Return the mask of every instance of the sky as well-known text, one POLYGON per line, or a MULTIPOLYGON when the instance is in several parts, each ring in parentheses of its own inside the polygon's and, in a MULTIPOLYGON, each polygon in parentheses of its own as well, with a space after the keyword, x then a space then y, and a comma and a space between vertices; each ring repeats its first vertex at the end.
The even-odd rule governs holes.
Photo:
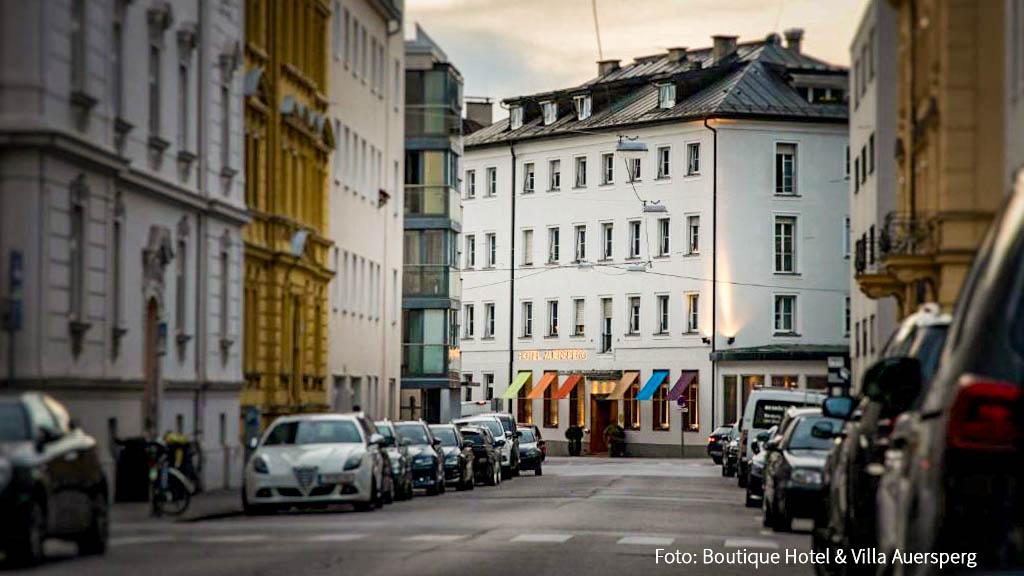
MULTIPOLYGON (((406 0, 406 37, 411 36, 418 22, 448 55, 465 79, 464 95, 500 99, 573 86, 596 76, 598 48, 594 24, 592 0, 406 0)), ((761 39, 770 32, 796 27, 805 29, 803 51, 833 64, 849 65, 848 48, 868 0, 595 0, 603 55, 605 59, 617 58, 626 64, 636 57, 656 54, 677 46, 695 48, 710 47, 712 34, 738 35, 740 41, 761 39)), ((508 115, 495 106, 495 118, 508 115)))

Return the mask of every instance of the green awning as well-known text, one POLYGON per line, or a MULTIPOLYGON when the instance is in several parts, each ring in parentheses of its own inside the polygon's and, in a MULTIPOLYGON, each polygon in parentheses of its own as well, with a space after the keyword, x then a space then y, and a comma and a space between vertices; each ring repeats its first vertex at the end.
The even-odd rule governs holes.
POLYGON ((528 381, 532 378, 532 371, 519 371, 512 383, 507 389, 502 397, 504 399, 516 399, 520 390, 524 385, 528 381))

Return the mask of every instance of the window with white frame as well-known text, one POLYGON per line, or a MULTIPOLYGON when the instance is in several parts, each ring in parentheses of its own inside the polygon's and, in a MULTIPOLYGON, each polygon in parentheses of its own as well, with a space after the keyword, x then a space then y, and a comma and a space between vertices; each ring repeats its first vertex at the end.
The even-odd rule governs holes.
POLYGON ((687 253, 693 255, 699 254, 700 248, 700 219, 699 215, 691 215, 687 217, 687 253))
POLYGON ((495 303, 485 303, 485 317, 484 338, 493 338, 495 331, 495 303))
POLYGON ((533 337, 533 303, 530 301, 524 301, 522 304, 522 328, 521 337, 533 337))
POLYGON ((613 258, 613 238, 614 234, 613 223, 608 222, 602 224, 602 260, 608 260, 613 258))
POLYGON ((775 194, 782 195, 791 195, 797 193, 796 174, 796 162, 797 148, 796 144, 790 143, 777 143, 775 157, 775 194))
POLYGON ((670 170, 671 154, 671 148, 667 146, 658 148, 658 169, 657 178, 662 179, 669 178, 671 174, 670 170))
POLYGON ((541 103, 545 125, 550 125, 557 121, 557 103, 553 101, 546 101, 541 103))
POLYGON ((700 173, 700 143, 694 143, 687 144, 687 175, 695 175, 700 173))
POLYGON ((496 233, 487 233, 485 237, 486 238, 487 260, 487 268, 493 268, 496 264, 496 233))
POLYGON ((497 187, 497 171, 495 167, 490 167, 492 168, 487 168, 487 196, 492 197, 496 195, 497 187))
POLYGON ((547 302, 548 314, 547 336, 558 336, 559 332, 558 307, 558 300, 551 300, 547 302))
POLYGON ((846 144, 845 148, 844 175, 847 180, 848 180, 850 176, 850 146, 846 144))
POLYGON ((577 225, 575 228, 575 262, 582 262, 586 260, 586 225, 577 225))
POLYGON ((472 199, 476 197, 476 170, 470 170, 466 172, 466 195, 468 199, 472 199))
POLYGON ((582 188, 587 186, 587 179, 586 175, 587 171, 587 158, 584 156, 575 157, 575 188, 582 188))
POLYGON ((548 263, 556 263, 559 261, 560 251, 560 229, 556 227, 548 229, 549 248, 548 257, 548 263))
POLYGON ((639 258, 641 253, 641 220, 633 220, 629 222, 629 234, 628 257, 631 258, 639 258))
POLYGON ((549 190, 555 191, 560 189, 560 160, 556 159, 549 161, 549 190))
POLYGON ((610 352, 612 348, 612 329, 613 315, 612 311, 613 303, 612 298, 601 298, 601 335, 600 352, 605 353, 610 352))
POLYGON ((777 334, 793 334, 796 330, 796 295, 774 295, 774 332, 777 334))
POLYGON ((475 266, 475 235, 469 234, 465 236, 466 249, 465 247, 466 255, 466 269, 473 269, 475 266))
POLYGON ((602 155, 602 173, 601 184, 612 184, 614 180, 614 157, 612 153, 606 153, 602 155))
POLYGON ((466 304, 464 307, 464 339, 470 339, 474 337, 475 331, 475 308, 473 304, 466 304))
POLYGON ((628 298, 627 315, 629 321, 627 334, 632 335, 636 335, 640 333, 641 305, 641 300, 640 296, 631 296, 628 298))
POLYGON ((629 174, 630 182, 636 182, 641 180, 641 158, 634 158, 629 161, 629 174))
POLYGON ((585 120, 591 116, 592 99, 590 95, 578 95, 573 98, 576 114, 578 120, 585 120))
POLYGON ((690 293, 685 296, 687 316, 686 325, 686 332, 691 333, 697 333, 699 330, 699 293, 690 293))
POLYGON ((521 128, 523 124, 523 108, 520 106, 515 106, 510 109, 510 129, 515 130, 521 128))
POLYGON ((534 163, 525 163, 523 169, 523 194, 533 193, 535 189, 535 167, 534 163))
POLYGON ((585 335, 585 298, 576 298, 574 301, 574 320, 572 336, 580 337, 585 335))
POLYGON ((659 239, 658 244, 658 254, 661 256, 668 256, 670 253, 670 218, 662 218, 658 220, 659 239))
POLYGON ((795 216, 776 216, 774 226, 774 273, 796 273, 796 234, 797 220, 795 216))
POLYGON ((847 216, 844 220, 844 229, 842 241, 843 243, 843 252, 846 257, 849 257, 851 252, 851 219, 847 216))
POLYGON ((669 331, 669 326, 670 304, 669 295, 662 294, 657 296, 658 334, 667 334, 669 331))
POLYGON ((845 296, 844 319, 844 334, 848 337, 850 332, 851 318, 851 299, 849 296, 845 296))
POLYGON ((533 264, 533 229, 526 229, 522 231, 522 265, 529 266, 533 264))
POLYGON ((661 84, 658 86, 659 102, 659 107, 665 109, 672 108, 675 106, 676 88, 674 84, 669 83, 665 84, 661 84))

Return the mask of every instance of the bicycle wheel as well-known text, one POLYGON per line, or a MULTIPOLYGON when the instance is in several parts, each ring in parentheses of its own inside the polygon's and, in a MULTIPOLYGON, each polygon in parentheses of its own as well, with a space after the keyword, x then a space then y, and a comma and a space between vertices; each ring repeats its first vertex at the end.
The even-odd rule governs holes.
POLYGON ((188 508, 190 500, 190 495, 189 491, 183 482, 176 475, 168 474, 166 480, 166 489, 155 494, 155 504, 161 513, 173 516, 181 514, 188 508))

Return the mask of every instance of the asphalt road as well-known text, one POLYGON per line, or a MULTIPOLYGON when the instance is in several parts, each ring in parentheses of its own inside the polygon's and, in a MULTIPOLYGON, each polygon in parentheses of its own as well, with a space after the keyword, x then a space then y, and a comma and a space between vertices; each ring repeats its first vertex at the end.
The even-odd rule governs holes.
POLYGON ((753 564, 725 564, 726 557, 711 558, 714 563, 705 564, 705 549, 719 554, 746 553, 780 553, 781 564, 760 567, 757 574, 813 574, 809 564, 785 564, 786 550, 809 551, 809 522, 795 522, 795 533, 779 534, 762 529, 759 510, 744 507, 743 494, 732 479, 721 478, 718 467, 706 460, 617 460, 590 458, 548 458, 541 478, 529 473, 495 487, 478 486, 472 492, 453 492, 434 497, 421 496, 364 514, 344 509, 285 513, 263 517, 234 517, 188 523, 162 520, 112 526, 111 545, 105 557, 77 558, 73 544, 48 543, 48 561, 30 573, 42 575, 241 575, 358 574, 362 575, 505 574, 540 576, 560 574, 615 575, 659 573, 672 574, 753 574, 753 564), (657 548, 694 554, 688 565, 656 563, 657 548))

